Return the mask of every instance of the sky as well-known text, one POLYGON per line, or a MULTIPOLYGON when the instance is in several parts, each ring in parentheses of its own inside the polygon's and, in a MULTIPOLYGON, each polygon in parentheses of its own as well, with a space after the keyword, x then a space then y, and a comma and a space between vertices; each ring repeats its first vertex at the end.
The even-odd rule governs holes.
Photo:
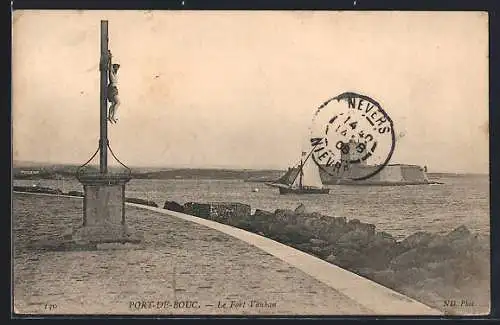
POLYGON ((328 99, 348 91, 362 94, 377 100, 393 121, 397 138, 395 150, 390 163, 426 165, 430 171, 487 173, 489 168, 488 103, 488 15, 482 12, 380 12, 272 11, 15 11, 13 18, 13 109, 13 160, 59 163, 85 163, 97 149, 99 134, 99 87, 100 19, 109 20, 109 43, 114 59, 121 65, 118 86, 122 103, 118 112, 119 123, 109 126, 110 145, 118 158, 129 166, 264 168, 284 169, 299 160, 316 107, 328 99))

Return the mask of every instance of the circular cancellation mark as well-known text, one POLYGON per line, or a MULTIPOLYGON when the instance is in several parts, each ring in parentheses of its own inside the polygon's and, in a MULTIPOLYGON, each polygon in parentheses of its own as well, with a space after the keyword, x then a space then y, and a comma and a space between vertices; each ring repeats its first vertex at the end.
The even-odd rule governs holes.
POLYGON ((378 102, 367 96, 350 92, 346 92, 323 103, 315 112, 311 129, 312 158, 322 171, 338 179, 364 180, 374 176, 382 170, 390 160, 395 148, 395 133, 393 123, 391 119, 378 102))

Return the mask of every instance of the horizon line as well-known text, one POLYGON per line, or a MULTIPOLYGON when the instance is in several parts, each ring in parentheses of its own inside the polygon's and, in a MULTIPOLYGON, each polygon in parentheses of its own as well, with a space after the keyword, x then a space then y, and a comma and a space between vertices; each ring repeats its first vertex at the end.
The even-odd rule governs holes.
MULTIPOLYGON (((142 168, 167 169, 191 169, 220 170, 235 170, 276 171, 284 171, 293 166, 281 167, 274 166, 250 167, 241 167, 232 165, 214 165, 198 166, 176 165, 129 165, 130 169, 142 168)), ((50 166, 59 165, 77 167, 82 164, 74 163, 38 161, 16 160, 11 160, 12 164, 11 169, 30 166, 15 166, 15 164, 20 165, 24 164, 39 165, 46 165, 50 166)), ((460 171, 453 171, 435 170, 437 171, 428 170, 427 174, 439 173, 452 174, 466 174, 489 175, 489 171, 482 172, 460 171)), ((415 164, 393 163, 388 165, 413 165, 415 164)), ((108 167, 122 167, 118 164, 108 165, 108 167)), ((98 166, 98 164, 90 164, 90 166, 98 166)))

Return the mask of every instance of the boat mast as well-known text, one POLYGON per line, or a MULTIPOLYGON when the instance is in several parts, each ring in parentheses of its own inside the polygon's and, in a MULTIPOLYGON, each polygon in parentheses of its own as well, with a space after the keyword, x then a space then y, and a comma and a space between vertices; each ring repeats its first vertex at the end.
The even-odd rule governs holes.
POLYGON ((303 162, 301 158, 301 160, 299 172, 299 188, 302 188, 303 187, 302 184, 303 167, 303 162))
POLYGON ((303 165, 309 158, 314 150, 318 145, 318 144, 314 146, 307 156, 303 162, 302 158, 299 166, 299 170, 297 174, 293 179, 289 186, 291 187, 295 181, 297 177, 301 177, 299 179, 299 185, 301 189, 302 187, 302 175, 303 165))

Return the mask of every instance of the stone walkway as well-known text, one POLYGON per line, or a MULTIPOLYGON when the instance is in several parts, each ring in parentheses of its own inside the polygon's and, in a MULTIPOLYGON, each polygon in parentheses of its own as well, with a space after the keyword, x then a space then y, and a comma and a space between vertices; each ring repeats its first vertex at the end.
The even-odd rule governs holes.
POLYGON ((257 234, 224 224, 190 215, 153 207, 134 204, 129 204, 138 207, 170 216, 174 216, 180 219, 206 226, 250 244, 280 259, 289 265, 293 266, 325 284, 366 308, 371 310, 371 314, 384 315, 443 315, 441 311, 434 309, 404 295, 368 279, 304 252, 257 234))
POLYGON ((132 248, 116 250, 78 251, 60 252, 39 250, 43 243, 62 240, 60 236, 70 225, 77 226, 81 223, 82 200, 63 197, 22 194, 15 193, 13 199, 14 273, 14 304, 16 313, 31 314, 157 314, 308 315, 368 315, 374 313, 341 293, 281 260, 251 245, 215 230, 174 217, 134 207, 127 207, 128 222, 131 227, 144 232, 145 242, 141 249, 132 248))

